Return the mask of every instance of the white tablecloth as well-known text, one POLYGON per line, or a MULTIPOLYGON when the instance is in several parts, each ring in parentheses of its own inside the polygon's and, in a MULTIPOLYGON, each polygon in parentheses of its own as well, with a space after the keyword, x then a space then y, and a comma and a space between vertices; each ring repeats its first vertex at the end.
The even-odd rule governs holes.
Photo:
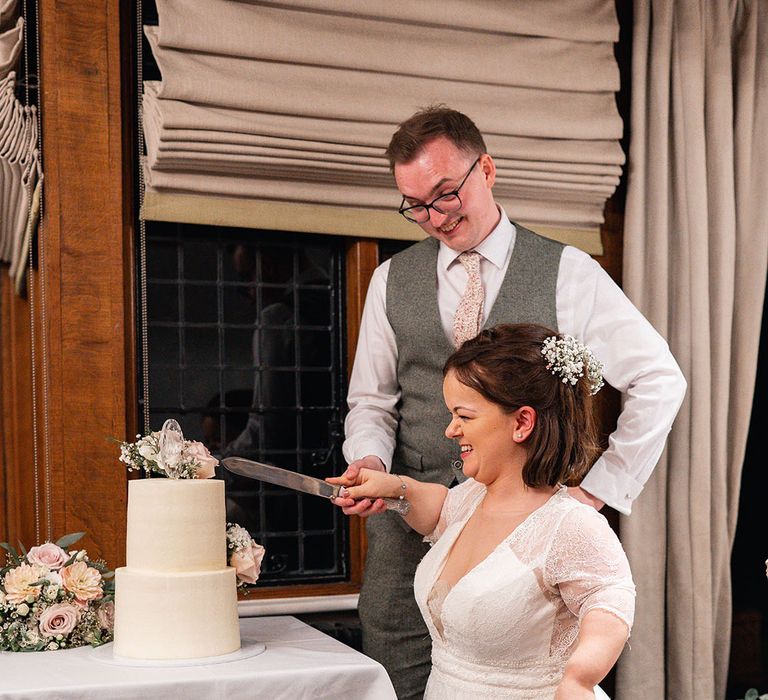
POLYGON ((219 664, 159 668, 108 664, 94 659, 92 647, 37 653, 0 653, 0 696, 1 700, 40 699, 117 700, 139 698, 143 700, 178 698, 189 700, 269 698, 273 700, 341 700, 391 700, 396 697, 391 682, 380 664, 292 617, 241 618, 241 634, 244 640, 258 640, 266 643, 266 650, 257 656, 219 664))

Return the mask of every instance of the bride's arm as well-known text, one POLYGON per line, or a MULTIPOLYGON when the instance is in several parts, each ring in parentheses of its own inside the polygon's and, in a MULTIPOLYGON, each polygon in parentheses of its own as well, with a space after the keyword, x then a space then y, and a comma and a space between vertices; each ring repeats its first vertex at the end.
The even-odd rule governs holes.
POLYGON ((601 609, 594 609, 587 613, 581 621, 579 634, 576 646, 565 667, 564 675, 555 695, 555 700, 594 700, 594 687, 600 683, 610 670, 617 660, 627 639, 628 631, 626 623, 613 614, 601 609))
POLYGON ((545 568, 545 580, 557 589, 566 606, 579 620, 579 635, 572 653, 565 666, 563 678, 556 695, 556 700, 594 699, 594 687, 604 678, 618 658, 629 636, 634 614, 635 590, 628 561, 619 541, 604 517, 591 508, 579 505, 562 518, 553 539, 545 568))
POLYGON ((375 470, 361 469, 354 480, 344 476, 325 479, 330 483, 344 485, 344 497, 338 497, 334 503, 342 508, 346 514, 357 514, 363 511, 366 515, 384 512, 387 508, 382 498, 398 498, 402 495, 410 504, 410 510, 404 519, 410 527, 423 535, 431 534, 436 526, 449 489, 439 484, 421 482, 406 476, 392 474, 375 470))

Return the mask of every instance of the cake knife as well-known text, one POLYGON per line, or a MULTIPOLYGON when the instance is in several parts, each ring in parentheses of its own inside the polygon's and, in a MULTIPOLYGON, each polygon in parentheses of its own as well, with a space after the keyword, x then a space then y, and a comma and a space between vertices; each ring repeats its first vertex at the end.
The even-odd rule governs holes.
MULTIPOLYGON (((334 485, 320 479, 270 465, 239 457, 228 457, 223 459, 222 463, 228 471, 249 478, 270 483, 306 493, 332 499, 338 497, 342 486, 334 485)), ((410 504, 406 499, 388 498, 382 498, 387 508, 404 516, 410 510, 410 504)))

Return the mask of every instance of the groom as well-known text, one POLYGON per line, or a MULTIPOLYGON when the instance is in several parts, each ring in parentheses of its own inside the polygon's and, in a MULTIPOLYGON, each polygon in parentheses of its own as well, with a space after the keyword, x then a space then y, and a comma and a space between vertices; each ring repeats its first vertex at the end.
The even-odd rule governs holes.
MULTIPOLYGON (((572 495, 599 509, 606 503, 627 515, 656 463, 685 392, 685 381, 667 345, 599 265, 582 251, 542 237, 511 221, 492 195, 497 168, 476 125, 465 115, 443 106, 419 111, 399 126, 386 151, 402 201, 399 212, 428 236, 376 268, 368 290, 349 390, 344 451, 350 477, 361 468, 385 470, 447 485, 463 479, 455 444, 442 435, 449 417, 442 400, 442 364, 455 348, 483 327, 503 323, 536 322, 575 336, 590 347, 605 366, 605 380, 624 394, 624 407, 607 449, 572 495)), ((428 547, 396 514, 389 512, 367 521, 368 551, 359 605, 365 653, 383 663, 400 698, 421 698, 430 669, 431 641, 413 597, 413 572, 428 547)), ((369 516, 370 501, 364 500, 343 512, 369 516)))

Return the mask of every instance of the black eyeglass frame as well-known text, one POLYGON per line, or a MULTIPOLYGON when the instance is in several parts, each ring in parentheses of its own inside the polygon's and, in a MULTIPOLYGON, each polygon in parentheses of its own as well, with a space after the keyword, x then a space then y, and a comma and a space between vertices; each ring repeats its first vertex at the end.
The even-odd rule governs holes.
POLYGON ((415 205, 408 207, 403 207, 406 198, 404 196, 398 211, 407 221, 413 223, 426 223, 430 219, 429 210, 433 209, 441 214, 451 213, 460 210, 463 205, 459 192, 471 173, 482 157, 480 154, 470 167, 456 189, 438 196, 429 203, 415 205), (444 211, 436 204, 441 200, 450 197, 456 197, 459 202, 459 206, 455 209, 448 211, 444 211), (421 221, 409 217, 408 212, 414 209, 424 209, 427 217, 421 221))

